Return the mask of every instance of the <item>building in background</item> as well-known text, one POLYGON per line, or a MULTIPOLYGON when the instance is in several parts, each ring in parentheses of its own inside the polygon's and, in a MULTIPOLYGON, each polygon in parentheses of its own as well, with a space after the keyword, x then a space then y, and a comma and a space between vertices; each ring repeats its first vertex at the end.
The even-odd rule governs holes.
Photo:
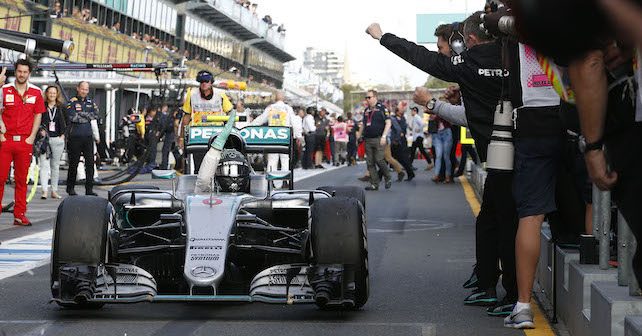
MULTIPOLYGON (((75 47, 68 60, 58 53, 41 52, 34 55, 40 63, 165 63, 176 66, 183 63, 187 68, 187 74, 162 73, 158 78, 153 74, 101 72, 58 72, 61 81, 67 84, 67 92, 73 95, 75 83, 81 79, 92 83, 90 94, 98 104, 106 127, 113 130, 117 121, 126 114, 129 109, 156 106, 160 103, 179 103, 184 86, 163 87, 163 81, 173 79, 194 79, 199 70, 208 70, 227 86, 230 81, 245 81, 249 90, 262 94, 246 97, 246 104, 259 106, 269 102, 270 93, 283 86, 284 64, 295 58, 285 51, 285 30, 271 20, 269 13, 260 14, 236 0, 199 1, 166 0, 2 0, 0 6, 0 28, 42 35, 65 40, 73 40, 75 47), (143 79, 158 81, 158 88, 135 88, 118 84, 143 79), (234 74, 230 68, 238 69, 234 74)), ((39 85, 52 85, 54 80, 46 73, 35 73, 33 80, 42 74, 39 85)), ((11 62, 19 55, 2 51, 2 61, 11 62)), ((107 135, 108 140, 114 140, 114 132, 107 135)))
POLYGON ((313 72, 324 80, 331 82, 334 86, 339 87, 344 84, 343 72, 344 74, 344 63, 343 58, 334 51, 326 50, 319 50, 308 46, 304 52, 303 65, 307 68, 312 70, 313 72))

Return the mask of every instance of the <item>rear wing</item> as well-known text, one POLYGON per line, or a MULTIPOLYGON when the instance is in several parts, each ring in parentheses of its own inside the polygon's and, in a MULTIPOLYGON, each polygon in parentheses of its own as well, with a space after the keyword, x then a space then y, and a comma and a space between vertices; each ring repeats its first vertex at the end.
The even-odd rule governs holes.
MULTIPOLYGON (((244 142, 246 153, 274 153, 291 154, 294 147, 293 143, 292 130, 290 127, 273 126, 247 126, 240 129, 234 129, 230 134, 229 138, 236 137, 244 142)), ((188 126, 186 132, 186 150, 192 152, 202 150, 207 150, 209 141, 213 136, 217 135, 223 130, 223 126, 188 126)))

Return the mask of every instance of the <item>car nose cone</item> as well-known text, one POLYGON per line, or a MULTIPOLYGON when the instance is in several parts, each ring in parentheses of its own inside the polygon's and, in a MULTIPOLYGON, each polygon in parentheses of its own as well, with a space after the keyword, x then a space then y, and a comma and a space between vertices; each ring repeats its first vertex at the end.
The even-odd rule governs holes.
POLYGON ((214 268, 206 266, 198 266, 194 268, 191 271, 192 276, 196 277, 197 278, 207 278, 211 277, 215 275, 217 271, 214 268))

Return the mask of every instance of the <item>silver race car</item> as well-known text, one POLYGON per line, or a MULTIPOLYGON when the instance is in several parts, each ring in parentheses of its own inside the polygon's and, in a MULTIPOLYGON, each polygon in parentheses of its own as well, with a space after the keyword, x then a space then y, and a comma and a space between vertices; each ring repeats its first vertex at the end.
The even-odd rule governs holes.
MULTIPOLYGON (((292 185, 292 171, 259 173, 254 171, 246 158, 251 153, 292 153, 291 129, 286 127, 248 127, 231 132, 213 178, 211 191, 203 192, 195 186, 196 175, 184 175, 173 179, 172 190, 163 190, 151 185, 125 185, 112 188, 107 199, 88 196, 71 197, 64 200, 57 210, 51 258, 51 287, 53 300, 63 307, 78 308, 98 308, 108 303, 205 301, 214 302, 257 302, 283 304, 313 303, 322 308, 356 309, 365 305, 369 295, 369 283, 364 192, 360 189, 346 186, 322 187, 315 190, 293 190, 292 185), (290 190, 272 190, 273 180, 290 180, 290 190)), ((187 137, 186 150, 194 167, 193 156, 207 149, 208 143, 220 130, 216 127, 190 128, 187 137)))

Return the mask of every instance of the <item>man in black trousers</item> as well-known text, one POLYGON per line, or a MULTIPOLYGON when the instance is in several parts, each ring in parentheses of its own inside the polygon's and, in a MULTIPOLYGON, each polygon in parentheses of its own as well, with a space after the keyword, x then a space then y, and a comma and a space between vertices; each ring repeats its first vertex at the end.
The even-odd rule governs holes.
POLYGON ((86 81, 81 81, 76 88, 77 92, 76 96, 72 97, 65 107, 68 129, 67 144, 67 148, 69 159, 69 166, 66 190, 69 196, 77 195, 74 189, 77 177, 77 172, 81 154, 84 158, 85 172, 85 194, 88 195, 98 196, 93 192, 94 162, 94 143, 100 143, 100 139, 97 120, 98 118, 98 108, 91 98, 88 97, 89 89, 89 83, 86 81))

